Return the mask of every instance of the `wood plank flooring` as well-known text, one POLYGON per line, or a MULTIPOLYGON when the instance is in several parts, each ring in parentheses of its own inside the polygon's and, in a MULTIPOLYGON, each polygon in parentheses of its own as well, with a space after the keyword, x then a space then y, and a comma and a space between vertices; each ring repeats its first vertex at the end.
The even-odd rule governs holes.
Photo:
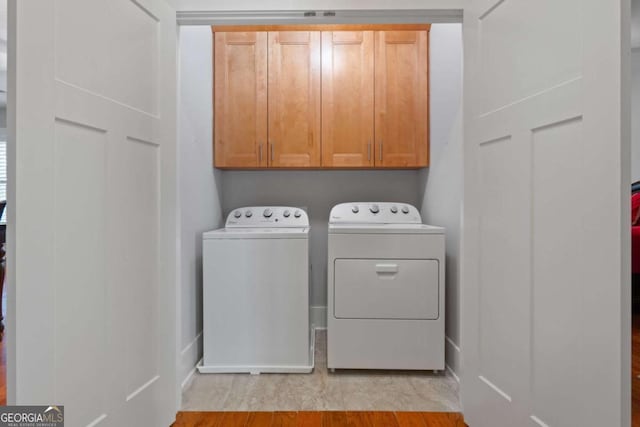
POLYGON ((640 346, 640 314, 633 314, 632 335, 632 427, 640 427, 640 346))
POLYGON ((179 412, 172 427, 462 427, 466 426, 460 413, 410 412, 367 412, 330 411, 326 412, 179 412))
POLYGON ((4 336, 0 342, 0 406, 6 405, 6 350, 5 346, 6 338, 4 336))

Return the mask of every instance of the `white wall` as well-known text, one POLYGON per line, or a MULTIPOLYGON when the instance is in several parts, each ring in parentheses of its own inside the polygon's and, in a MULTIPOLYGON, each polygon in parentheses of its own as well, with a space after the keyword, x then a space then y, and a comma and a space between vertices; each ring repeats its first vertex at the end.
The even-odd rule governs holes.
POLYGON ((420 207, 424 223, 446 227, 446 333, 447 337, 446 352, 447 365, 455 372, 459 372, 460 313, 459 296, 460 289, 459 266, 463 168, 462 159, 462 33, 461 24, 433 24, 430 34, 430 101, 431 105, 430 132, 430 145, 431 153, 430 168, 419 173, 420 207))
POLYGON ((211 31, 209 27, 181 27, 179 35, 179 94, 180 98, 179 121, 179 179, 180 205, 180 283, 179 296, 180 300, 179 327, 180 362, 179 381, 185 380, 201 356, 202 350, 202 251, 201 232, 220 227, 222 219, 220 197, 220 188, 221 176, 212 166, 212 90, 211 31))
POLYGON ((640 0, 632 0, 631 3, 631 47, 636 48, 640 47, 640 0))
POLYGON ((631 156, 631 169, 632 173, 631 180, 633 182, 640 180, 640 47, 633 49, 631 55, 632 79, 631 122, 632 129, 631 130, 631 156))
POLYGON ((327 255, 327 227, 330 209, 337 203, 356 201, 401 201, 417 205, 418 186, 416 171, 377 171, 223 171, 223 208, 226 213, 235 208, 242 206, 268 204, 307 207, 311 222, 310 239, 310 253, 312 268, 311 303, 314 308, 314 320, 317 325, 326 325, 326 320, 323 316, 327 303, 326 281, 327 255))

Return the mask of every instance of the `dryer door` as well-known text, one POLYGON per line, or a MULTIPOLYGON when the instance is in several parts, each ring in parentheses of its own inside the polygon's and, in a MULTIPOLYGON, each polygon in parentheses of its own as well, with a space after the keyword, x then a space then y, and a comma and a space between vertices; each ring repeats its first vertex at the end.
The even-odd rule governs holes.
POLYGON ((336 259, 334 267, 334 314, 335 318, 356 319, 403 319, 430 320, 437 319, 439 315, 439 261, 432 259, 411 260, 405 259, 336 259))

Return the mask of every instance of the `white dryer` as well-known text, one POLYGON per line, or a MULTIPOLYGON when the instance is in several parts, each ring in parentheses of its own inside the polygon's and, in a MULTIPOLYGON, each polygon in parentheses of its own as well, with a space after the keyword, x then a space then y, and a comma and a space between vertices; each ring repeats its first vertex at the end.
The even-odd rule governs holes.
POLYGON ((307 214, 301 209, 289 207, 261 207, 237 208, 229 214, 224 228, 203 233, 203 334, 204 340, 203 361, 199 368, 200 373, 241 372, 249 373, 278 372, 303 373, 313 370, 313 342, 310 335, 309 320, 309 252, 308 248, 309 220, 307 214))
POLYGON ((443 228, 424 225, 416 208, 404 203, 346 203, 335 206, 330 213, 328 241, 328 317, 327 321, 328 369, 373 369, 444 370, 444 283, 445 237, 443 228))

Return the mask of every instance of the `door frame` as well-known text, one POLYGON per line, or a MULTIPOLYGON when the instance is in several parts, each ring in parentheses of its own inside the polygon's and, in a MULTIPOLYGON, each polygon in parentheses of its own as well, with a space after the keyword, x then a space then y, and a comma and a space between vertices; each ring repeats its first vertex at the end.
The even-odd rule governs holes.
MULTIPOLYGON (((237 1, 231 6, 239 9, 212 9, 210 4, 203 7, 203 3, 212 3, 207 0, 174 0, 178 27, 185 26, 265 25, 284 25, 333 24, 412 24, 435 23, 463 23, 463 7, 467 0, 401 0, 396 2, 393 9, 384 7, 385 0, 371 2, 367 5, 378 8, 361 9, 349 4, 349 0, 337 0, 330 2, 319 0, 307 0, 299 2, 300 6, 308 6, 303 9, 288 9, 290 4, 286 1, 275 0, 259 12, 251 9, 251 1, 241 4, 237 1), (323 17, 323 11, 332 10, 329 6, 334 6, 335 10, 345 9, 343 17, 323 17), (318 16, 312 19, 302 17, 304 10, 314 10, 318 16), (342 7, 335 3, 345 3, 342 7), (243 11, 243 6, 248 6, 243 11)), ((178 378, 177 383, 178 407, 181 407, 183 378, 178 378)), ((176 316, 179 322, 182 313, 179 292, 176 293, 176 316)))
MULTIPOLYGON (((290 2, 283 0, 275 1, 265 10, 258 13, 250 0, 234 2, 231 6, 237 8, 227 10, 211 9, 211 0, 168 0, 177 10, 177 25, 282 24, 311 23, 308 18, 301 18, 301 11, 312 10, 322 12, 326 10, 344 10, 342 17, 313 17, 313 23, 412 23, 419 22, 442 23, 462 23, 466 0, 406 0, 394 2, 394 8, 386 8, 383 0, 369 2, 370 9, 358 9, 350 0, 332 0, 328 1, 308 0, 301 2, 298 10, 289 9, 290 2)), ((626 225, 629 219, 628 198, 630 182, 630 95, 630 29, 629 14, 623 14, 621 40, 622 74, 621 97, 622 101, 621 136, 622 167, 621 188, 622 200, 628 200, 622 208, 621 228, 623 261, 621 267, 621 308, 622 357, 623 413, 629 413, 631 394, 630 382, 631 330, 631 295, 630 278, 630 237, 626 225)), ((8 131, 7 156, 8 166, 7 205, 7 265, 6 288, 15 290, 15 243, 12 238, 15 234, 15 204, 18 191, 16 187, 16 153, 15 144, 16 126, 15 107, 16 72, 8 72, 7 127, 8 131)), ((15 365, 16 359, 16 312, 8 310, 6 314, 7 374, 8 402, 15 401, 16 379, 15 365)), ((469 213, 463 202, 461 230, 461 293, 469 284, 466 272, 470 267, 464 238, 470 225, 463 220, 469 218, 469 213)), ((170 251, 163 251, 162 261, 174 266, 172 273, 176 280, 171 281, 170 293, 176 296, 174 308, 176 323, 180 318, 178 261, 170 255, 170 251)), ((15 41, 16 27, 16 16, 11 14, 11 7, 8 14, 8 59, 9 69, 15 66, 17 45, 15 41)), ((176 365, 176 398, 179 409, 181 402, 181 385, 177 378, 178 369, 176 365)), ((179 193, 177 197, 169 216, 177 218, 179 214, 179 193)), ((15 306, 15 292, 8 292, 8 306, 15 306)), ((624 11, 631 6, 629 0, 621 0, 624 11)), ((461 333, 461 347, 464 351, 464 329, 461 333)), ((178 175, 172 184, 178 189, 178 175)), ((460 370, 464 370, 464 358, 462 356, 460 370)), ((176 361, 179 347, 176 336, 176 361)), ((179 250, 179 244, 176 239, 174 250, 179 250)), ((463 47, 468 35, 464 35, 463 25, 463 47)), ((463 201, 470 196, 463 191, 463 201)), ((461 318, 465 308, 461 307, 461 318)), ((176 42, 176 55, 179 46, 176 42)))

